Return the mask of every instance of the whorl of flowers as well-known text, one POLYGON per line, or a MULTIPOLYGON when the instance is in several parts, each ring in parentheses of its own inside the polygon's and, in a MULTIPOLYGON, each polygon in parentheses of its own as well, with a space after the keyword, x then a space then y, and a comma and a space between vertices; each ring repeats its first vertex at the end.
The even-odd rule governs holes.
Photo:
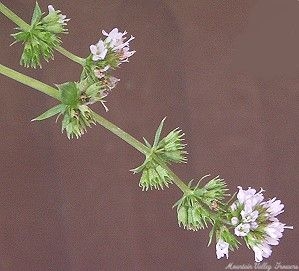
POLYGON ((162 189, 169 186, 172 182, 172 178, 161 164, 167 164, 172 162, 177 163, 181 163, 187 160, 185 156, 188 153, 184 150, 185 144, 182 143, 184 134, 178 128, 172 131, 164 138, 160 140, 161 135, 164 123, 165 117, 161 122, 156 132, 154 141, 152 146, 144 137, 145 145, 150 149, 143 164, 135 169, 131 170, 134 174, 142 172, 142 174, 139 185, 143 190, 154 189, 162 189))
POLYGON ((208 175, 200 179, 195 187, 192 186, 193 180, 189 182, 189 191, 183 195, 183 196, 173 207, 177 206, 178 222, 179 226, 183 225, 182 226, 188 230, 196 231, 203 228, 208 227, 208 223, 214 224, 213 212, 218 210, 220 207, 219 203, 223 200, 227 190, 225 182, 217 176, 209 181, 209 182, 202 187, 199 186, 203 178, 210 176, 208 175))
POLYGON ((66 15, 62 15, 60 11, 54 9, 52 5, 48 5, 48 13, 45 17, 37 2, 36 4, 31 21, 31 25, 26 29, 19 29, 19 32, 12 35, 15 39, 15 42, 22 42, 24 45, 24 49, 21 57, 20 64, 26 67, 30 67, 34 68, 41 67, 41 58, 43 58, 47 61, 54 58, 54 53, 55 48, 61 44, 61 40, 59 34, 63 33, 67 33, 67 29, 65 28, 69 19, 66 19, 66 15))
POLYGON ((121 32, 116 28, 115 28, 108 33, 104 30, 102 30, 103 35, 107 37, 103 40, 101 39, 95 44, 90 46, 90 50, 91 54, 87 62, 87 67, 91 69, 86 71, 85 76, 95 77, 101 80, 109 71, 117 68, 120 64, 124 62, 128 62, 128 58, 133 55, 136 51, 130 51, 130 43, 134 38, 132 35, 128 40, 126 37, 127 31, 121 32))
POLYGON ((62 132, 65 130, 69 139, 75 137, 77 138, 81 136, 85 133, 87 128, 96 123, 93 112, 88 106, 100 101, 100 102, 104 103, 105 92, 104 92, 99 83, 90 84, 88 80, 84 80, 80 82, 70 82, 62 84, 57 86, 60 92, 60 96, 61 104, 58 105, 50 109, 38 117, 32 120, 43 120, 49 118, 58 114, 58 117, 62 115, 63 116, 62 125, 62 132))

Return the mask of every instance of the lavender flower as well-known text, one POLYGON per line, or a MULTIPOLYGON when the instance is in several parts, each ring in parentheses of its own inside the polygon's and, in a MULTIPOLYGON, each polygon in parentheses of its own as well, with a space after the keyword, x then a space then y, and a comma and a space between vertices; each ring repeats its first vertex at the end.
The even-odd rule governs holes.
POLYGON ((239 186, 239 191, 237 195, 237 200, 232 204, 230 209, 232 214, 231 223, 235 228, 234 229, 235 235, 243 237, 248 247, 249 247, 255 252, 255 261, 259 262, 263 260, 263 258, 267 258, 272 254, 272 245, 278 245, 283 232, 286 228, 290 229, 294 228, 281 223, 276 216, 284 212, 284 206, 281 201, 274 198, 264 202, 264 197, 262 193, 264 190, 262 189, 258 192, 254 189, 250 187, 246 190, 239 186))
POLYGON ((228 258, 228 254, 229 244, 223 240, 221 239, 220 238, 216 244, 216 253, 217 259, 219 259, 225 256, 226 256, 227 260, 228 258))
POLYGON ((106 45, 102 40, 98 40, 100 41, 95 45, 90 45, 90 50, 92 54, 92 60, 96 61, 104 59, 108 51, 107 47, 106 49, 106 45))

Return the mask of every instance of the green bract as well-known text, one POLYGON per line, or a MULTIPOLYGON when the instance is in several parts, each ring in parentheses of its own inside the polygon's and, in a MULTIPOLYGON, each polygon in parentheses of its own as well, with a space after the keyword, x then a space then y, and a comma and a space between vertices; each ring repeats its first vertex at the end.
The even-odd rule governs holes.
POLYGON ((102 90, 100 85, 97 83, 90 84, 87 79, 78 83, 74 82, 70 82, 62 84, 57 86, 60 92, 60 99, 62 103, 50 109, 38 117, 33 120, 43 120, 58 114, 63 115, 62 126, 62 131, 66 130, 68 138, 79 137, 84 134, 87 128, 96 123, 93 111, 87 106, 99 101, 104 102, 103 98, 105 95, 102 90))
POLYGON ((186 156, 187 152, 183 150, 185 145, 182 143, 184 134, 180 130, 176 129, 172 131, 164 138, 160 140, 162 130, 165 119, 165 117, 161 122, 156 132, 154 142, 152 146, 146 139, 144 139, 145 143, 149 149, 149 152, 146 156, 144 163, 140 166, 132 170, 134 173, 138 173, 142 172, 142 174, 139 185, 144 190, 153 189, 163 189, 165 185, 168 188, 168 184, 172 182, 171 178, 166 170, 161 166, 161 162, 164 163, 169 163, 173 162, 177 163, 186 162, 186 156))
POLYGON ((34 68, 41 67, 41 58, 43 58, 47 61, 54 58, 53 52, 55 48, 61 44, 61 40, 58 34, 63 33, 67 33, 67 29, 64 28, 66 24, 67 19, 62 19, 60 11, 49 11, 49 14, 43 17, 43 14, 37 2, 32 17, 30 28, 24 29, 18 28, 19 32, 12 34, 16 41, 17 42, 22 42, 24 45, 24 49, 21 57, 20 64, 26 67, 30 67, 34 68))

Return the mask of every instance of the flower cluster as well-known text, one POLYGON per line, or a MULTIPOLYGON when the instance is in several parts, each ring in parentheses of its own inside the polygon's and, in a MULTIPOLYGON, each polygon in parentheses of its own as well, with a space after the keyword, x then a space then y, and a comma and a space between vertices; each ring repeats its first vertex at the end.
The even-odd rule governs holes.
POLYGON ((84 134, 87 128, 96 123, 93 111, 87 106, 97 102, 101 102, 104 106, 104 102, 105 92, 101 87, 99 83, 90 84, 88 80, 84 80, 78 83, 74 82, 70 82, 62 84, 57 86, 60 92, 61 100, 62 104, 56 106, 50 109, 38 117, 33 120, 43 120, 58 114, 63 115, 62 126, 62 133, 65 129, 68 137, 68 138, 79 137, 84 134))
POLYGON ((156 132, 154 142, 152 146, 144 137, 145 144, 150 149, 143 164, 135 169, 131 170, 134 174, 142 172, 142 174, 139 185, 144 190, 153 189, 162 189, 170 183, 172 183, 172 179, 167 171, 162 165, 163 164, 174 162, 175 163, 181 163, 187 160, 185 156, 188 153, 184 150, 185 144, 182 143, 184 134, 178 128, 172 131, 164 138, 160 140, 161 133, 164 125, 165 117, 161 122, 156 132))
POLYGON ((115 28, 108 33, 103 30, 102 33, 106 37, 104 41, 100 39, 97 44, 90 46, 90 50, 92 55, 92 60, 98 62, 96 61, 101 61, 103 65, 106 61, 106 63, 109 67, 114 68, 118 67, 122 62, 128 62, 128 58, 133 55, 136 51, 130 51, 130 47, 129 43, 135 38, 132 35, 128 40, 126 37, 127 31, 121 32, 116 28, 115 28), (114 55, 113 59, 117 61, 114 62, 111 61, 111 54, 114 55))
POLYGON ((66 19, 66 15, 62 15, 60 11, 54 9, 52 5, 48 5, 48 14, 44 16, 37 2, 36 4, 31 21, 31 25, 26 29, 19 29, 20 31, 12 35, 15 38, 16 42, 22 42, 24 45, 24 49, 21 58, 20 63, 26 67, 36 68, 37 66, 41 67, 41 59, 42 57, 47 61, 54 58, 53 52, 55 48, 61 44, 61 40, 58 35, 62 33, 67 33, 67 29, 65 28, 69 19, 66 19))
POLYGON ((214 223, 215 218, 212 212, 221 207, 217 205, 224 197, 227 190, 225 182, 217 176, 211 180, 203 187, 199 187, 201 180, 210 175, 206 175, 200 180, 195 187, 191 187, 192 181, 189 184, 189 191, 183 195, 183 197, 173 206, 177 206, 178 223, 180 227, 181 225, 188 230, 196 231, 203 228, 207 227, 207 222, 214 223))
MULTIPOLYGON (((281 214, 284 210, 284 206, 281 201, 274 198, 264 202, 263 190, 257 191, 250 187, 246 190, 239 186, 239 191, 237 195, 237 199, 230 207, 228 218, 230 219, 230 223, 233 229, 235 236, 243 238, 248 247, 254 251, 255 255, 255 261, 259 262, 263 260, 263 258, 268 258, 272 252, 272 248, 271 246, 279 244, 279 240, 282 236, 282 234, 286 228, 292 229, 292 227, 287 226, 278 220, 277 215, 281 214)), ((231 244, 220 237, 218 240, 216 247, 216 252, 218 259, 220 255, 228 255, 228 248, 231 244)))
POLYGON ((90 50, 91 54, 87 58, 84 65, 82 74, 81 79, 88 79, 94 82, 99 82, 105 90, 106 95, 116 86, 120 79, 110 75, 110 71, 116 69, 120 64, 124 62, 128 62, 128 58, 133 55, 136 51, 130 51, 129 44, 134 38, 132 35, 128 40, 126 37, 127 32, 121 32, 116 28, 115 28, 108 33, 103 30, 102 33, 106 37, 104 40, 100 39, 96 44, 90 46, 90 50))

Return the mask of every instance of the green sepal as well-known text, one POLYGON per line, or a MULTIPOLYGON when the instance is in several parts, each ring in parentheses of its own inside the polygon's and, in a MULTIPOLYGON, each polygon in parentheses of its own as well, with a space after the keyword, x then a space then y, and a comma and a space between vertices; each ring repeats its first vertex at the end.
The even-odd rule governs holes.
POLYGON ((207 246, 210 246, 212 242, 213 238, 215 234, 216 228, 216 224, 214 224, 210 232, 209 233, 209 240, 207 246))
POLYGON ((95 97, 97 96, 101 88, 101 87, 98 82, 95 83, 87 87, 86 91, 86 95, 94 98, 95 97))
POLYGON ((178 128, 177 128, 173 130, 165 137, 159 142, 156 148, 156 153, 166 162, 171 163, 169 162, 182 163, 186 163, 187 161, 186 155, 188 154, 184 149, 186 145, 186 144, 183 143, 184 139, 183 140, 184 133, 178 128))
POLYGON ((67 83, 56 85, 58 88, 60 92, 61 100, 63 104, 75 107, 78 105, 80 95, 80 91, 75 82, 67 82, 67 83))
POLYGON ((58 115, 56 114, 61 114, 65 111, 66 107, 66 105, 62 104, 58 104, 60 105, 57 105, 51 108, 39 116, 31 120, 32 121, 39 121, 44 120, 53 116, 58 115))
POLYGON ((13 34, 10 35, 15 38, 16 41, 13 44, 17 42, 21 42, 29 40, 27 39, 30 38, 30 32, 21 31, 13 34))
MULTIPOLYGON (((218 203, 222 201, 223 200, 225 196, 229 196, 229 194, 225 193, 228 191, 227 186, 224 180, 218 177, 220 176, 216 176, 207 183, 203 186, 205 187, 199 188, 200 181, 204 178, 200 180, 194 188, 194 195, 199 198, 201 198, 204 203, 209 206, 214 202, 218 203)), ((208 174, 207 176, 203 176, 205 177, 209 176, 208 174)))
POLYGON ((239 248, 240 243, 235 235, 231 233, 227 227, 225 226, 221 226, 220 230, 217 233, 218 239, 222 239, 223 240, 227 243, 229 244, 229 246, 230 250, 234 251, 234 250, 239 248))
POLYGON ((149 148, 153 147, 151 145, 147 140, 147 139, 143 137, 143 139, 147 147, 149 148))
POLYGON ((33 12, 33 13, 31 21, 31 25, 33 25, 40 21, 43 13, 42 12, 38 3, 37 1, 33 12))

